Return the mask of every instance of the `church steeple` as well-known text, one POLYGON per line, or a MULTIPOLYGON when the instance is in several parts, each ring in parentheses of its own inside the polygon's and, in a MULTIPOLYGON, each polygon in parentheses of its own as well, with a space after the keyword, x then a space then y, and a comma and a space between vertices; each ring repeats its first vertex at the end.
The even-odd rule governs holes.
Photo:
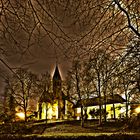
POLYGON ((53 77, 53 92, 56 98, 60 97, 61 95, 61 86, 62 82, 61 78, 57 64, 55 70, 53 77))
POLYGON ((53 92, 54 100, 55 98, 58 102, 58 117, 59 119, 63 119, 65 112, 65 100, 63 99, 64 95, 62 91, 62 82, 61 75, 60 74, 58 65, 56 65, 55 70, 53 77, 53 92))
POLYGON ((61 80, 61 78, 57 64, 55 70, 53 77, 53 80, 61 80))

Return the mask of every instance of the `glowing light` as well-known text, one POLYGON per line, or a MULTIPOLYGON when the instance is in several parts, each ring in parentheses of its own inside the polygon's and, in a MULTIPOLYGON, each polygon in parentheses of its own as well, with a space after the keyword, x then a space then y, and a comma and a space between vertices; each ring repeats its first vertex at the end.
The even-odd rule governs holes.
POLYGON ((25 119, 25 114, 22 112, 16 113, 16 115, 21 119, 25 119))
POLYGON ((136 108, 135 111, 136 113, 140 113, 140 106, 136 108))

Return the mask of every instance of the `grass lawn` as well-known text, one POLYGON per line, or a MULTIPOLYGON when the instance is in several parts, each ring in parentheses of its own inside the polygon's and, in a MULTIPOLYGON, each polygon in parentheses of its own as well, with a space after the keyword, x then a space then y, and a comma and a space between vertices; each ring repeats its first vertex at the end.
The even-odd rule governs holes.
POLYGON ((75 139, 79 140, 85 139, 104 140, 120 140, 118 139, 125 140, 140 140, 140 132, 137 128, 137 130, 128 130, 124 129, 124 124, 120 122, 109 122, 100 126, 99 126, 97 121, 87 121, 84 128, 81 127, 79 121, 65 121, 67 122, 63 122, 49 123, 48 124, 42 123, 36 123, 29 126, 31 127, 27 126, 25 131, 20 131, 22 132, 15 131, 17 132, 12 134, 8 133, 1 133, 0 138, 1 139, 15 139, 22 139, 20 140, 27 139, 31 140, 42 139, 75 139))

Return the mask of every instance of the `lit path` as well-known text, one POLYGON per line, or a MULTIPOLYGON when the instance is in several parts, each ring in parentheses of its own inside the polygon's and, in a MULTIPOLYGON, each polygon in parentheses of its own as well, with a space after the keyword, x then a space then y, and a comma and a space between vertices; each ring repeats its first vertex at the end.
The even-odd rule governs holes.
POLYGON ((121 134, 130 135, 138 135, 140 134, 132 133, 59 133, 53 132, 45 133, 45 132, 41 135, 50 137, 53 136, 71 136, 69 137, 74 136, 98 136, 105 135, 110 136, 116 134, 117 135, 121 134))
MULTIPOLYGON (((113 127, 111 128, 105 128, 102 132, 102 128, 100 127, 95 127, 95 124, 90 127, 82 128, 79 124, 75 123, 67 123, 68 122, 63 120, 62 121, 60 120, 58 121, 48 121, 46 125, 46 122, 38 122, 36 123, 39 127, 42 123, 44 127, 45 126, 43 130, 40 134, 38 133, 33 133, 38 137, 57 137, 55 136, 62 137, 60 136, 65 137, 70 137, 87 136, 85 137, 89 136, 94 137, 104 135, 109 136, 113 135, 114 137, 114 135, 118 136, 123 135, 132 135, 130 136, 134 135, 138 137, 138 138, 140 137, 140 133, 124 132, 123 130, 119 129, 119 130, 113 127), (67 122, 65 123, 61 123, 63 122, 67 122)), ((36 130, 39 129, 38 127, 36 130)))
MULTIPOLYGON (((47 120, 47 124, 52 124, 55 123, 68 121, 66 120, 47 120)), ((38 121, 39 122, 34 122, 32 123, 31 121, 31 124, 35 124, 33 125, 40 124, 46 124, 46 121, 45 120, 40 122, 38 121)), ((29 123, 30 125, 30 122, 29 123)))
POLYGON ((63 125, 58 125, 47 128, 46 128, 42 134, 44 136, 52 137, 55 136, 63 136, 61 137, 65 136, 63 137, 68 136, 74 137, 81 136, 95 136, 108 135, 106 136, 117 135, 123 134, 126 135, 139 135, 140 137, 140 134, 139 133, 125 132, 117 131, 119 132, 112 132, 114 131, 110 132, 109 131, 107 132, 102 132, 99 130, 87 128, 82 128, 82 127, 78 125, 65 124, 63 125))

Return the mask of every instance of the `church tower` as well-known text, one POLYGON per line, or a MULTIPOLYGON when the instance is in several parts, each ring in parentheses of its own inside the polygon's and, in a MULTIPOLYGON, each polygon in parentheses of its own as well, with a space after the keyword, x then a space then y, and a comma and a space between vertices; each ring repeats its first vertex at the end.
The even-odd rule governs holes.
POLYGON ((54 97, 58 102, 58 119, 63 119, 64 118, 65 110, 65 104, 64 95, 62 91, 62 81, 60 73, 57 64, 55 70, 53 77, 53 93, 54 97))
POLYGON ((55 70, 53 77, 53 92, 56 99, 60 98, 61 96, 61 94, 62 82, 61 77, 59 71, 57 64, 55 70))
POLYGON ((38 112, 38 118, 41 119, 64 119, 65 117, 65 109, 66 97, 63 92, 62 89, 62 81, 61 76, 59 71, 59 67, 56 65, 53 77, 52 78, 52 82, 50 81, 52 85, 52 90, 50 91, 48 90, 42 93, 42 95, 40 97, 37 108, 38 112))

